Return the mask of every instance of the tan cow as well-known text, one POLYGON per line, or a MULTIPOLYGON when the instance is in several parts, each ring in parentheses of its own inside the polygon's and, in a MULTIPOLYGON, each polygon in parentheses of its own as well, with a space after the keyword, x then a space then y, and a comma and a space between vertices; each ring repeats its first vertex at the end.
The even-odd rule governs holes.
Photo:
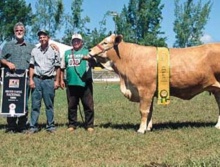
MULTIPOLYGON (((108 58, 113 63, 113 67, 116 73, 118 73, 120 78, 120 87, 121 91, 130 101, 139 102, 140 104, 141 123, 138 132, 143 133, 148 130, 151 130, 152 126, 153 97, 156 95, 157 89, 157 48, 152 46, 143 46, 131 43, 124 42, 122 35, 117 35, 113 34, 106 38, 97 45, 92 48, 89 55, 108 58)), ((217 102, 219 108, 220 110, 220 43, 213 44, 207 44, 199 46, 186 48, 170 48, 170 95, 183 99, 188 100, 200 93, 204 91, 209 91, 213 93, 217 102)), ((220 129, 220 115, 218 121, 215 127, 220 129)))

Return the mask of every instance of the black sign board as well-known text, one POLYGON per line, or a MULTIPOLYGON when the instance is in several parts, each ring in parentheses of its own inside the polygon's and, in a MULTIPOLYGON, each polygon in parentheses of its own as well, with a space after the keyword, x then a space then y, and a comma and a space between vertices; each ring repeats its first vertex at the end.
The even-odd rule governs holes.
POLYGON ((26 105, 26 94, 27 74, 27 70, 16 69, 14 72, 11 71, 7 68, 2 68, 2 72, 1 77, 2 81, 1 82, 0 94, 1 98, 0 105, 0 114, 1 116, 14 117, 18 117, 24 115, 25 115, 26 105))

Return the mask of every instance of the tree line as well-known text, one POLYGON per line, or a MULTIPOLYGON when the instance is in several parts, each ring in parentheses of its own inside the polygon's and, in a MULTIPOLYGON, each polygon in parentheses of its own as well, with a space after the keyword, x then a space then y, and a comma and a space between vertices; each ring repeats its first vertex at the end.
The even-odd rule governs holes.
MULTIPOLYGON (((7 40, 11 40, 14 36, 13 27, 16 22, 21 21, 27 26, 28 41, 37 42, 36 34, 39 29, 48 29, 51 37, 58 41, 69 45, 72 33, 77 32, 82 34, 88 47, 92 46, 96 44, 105 37, 112 33, 122 34, 125 41, 144 45, 161 46, 167 46, 165 33, 161 29, 161 23, 163 19, 162 10, 166 4, 162 4, 161 0, 128 0, 128 4, 125 4, 120 13, 111 13, 111 11, 106 11, 102 19, 99 23, 100 27, 92 29, 86 26, 90 21, 89 16, 82 17, 83 10, 82 5, 84 0, 71 0, 71 13, 69 14, 65 13, 65 8, 63 0, 37 0, 35 6, 35 10, 32 9, 31 4, 27 4, 25 0, 0 0, 0 44, 7 40), (106 16, 112 15, 116 26, 115 32, 109 32, 106 27, 106 16), (60 32, 62 28, 64 30, 61 39, 56 39, 56 34, 60 32)), ((211 0, 205 0, 205 4, 202 0, 195 1, 191 0, 174 0, 175 5, 174 12, 175 19, 173 25, 173 29, 175 33, 175 40, 174 47, 185 47, 198 45, 203 43, 200 39, 203 35, 203 31, 208 20, 212 5, 211 0)))

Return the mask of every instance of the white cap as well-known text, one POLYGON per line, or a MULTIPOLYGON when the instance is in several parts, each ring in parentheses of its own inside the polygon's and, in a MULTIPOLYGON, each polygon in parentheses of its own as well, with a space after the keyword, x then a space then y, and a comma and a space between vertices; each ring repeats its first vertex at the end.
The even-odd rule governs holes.
POLYGON ((72 35, 72 41, 74 39, 78 39, 82 40, 82 36, 79 34, 76 34, 72 35))

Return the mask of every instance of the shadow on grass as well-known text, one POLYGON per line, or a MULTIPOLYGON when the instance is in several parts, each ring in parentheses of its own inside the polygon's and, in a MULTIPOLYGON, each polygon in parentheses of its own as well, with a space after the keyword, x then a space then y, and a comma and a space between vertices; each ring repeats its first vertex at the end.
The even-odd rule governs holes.
MULTIPOLYGON (((63 127, 67 128, 68 127, 68 123, 55 123, 55 127, 58 128, 63 127)), ((77 122, 77 125, 75 125, 79 128, 84 128, 85 126, 85 124, 81 122, 77 122)), ((40 129, 45 129, 46 128, 46 124, 44 123, 42 124, 40 124, 38 125, 40 129)))
MULTIPOLYGON (((157 123, 153 124, 153 130, 173 129, 190 128, 199 128, 210 127, 214 127, 216 123, 217 122, 165 122, 163 123, 157 123)), ((95 125, 95 127, 108 128, 123 130, 127 130, 132 129, 136 130, 139 128, 139 124, 132 124, 128 123, 124 124, 114 124, 110 122, 107 123, 98 125, 95 125)), ((55 125, 57 128, 62 127, 68 127, 68 124, 64 123, 60 123, 62 124, 55 124, 55 125)), ((0 124, 0 130, 2 129, 6 129, 7 125, 8 124, 0 124)), ((38 125, 40 129, 44 129, 46 128, 46 124, 40 124, 38 125)), ((80 123, 80 121, 77 126, 77 127, 81 128, 85 127, 84 123, 80 123)))
MULTIPOLYGON (((153 130, 173 129, 190 128, 199 128, 210 127, 214 127, 216 123, 214 122, 165 122, 163 123, 157 123, 153 124, 153 130)), ((106 128, 118 129, 122 129, 126 130, 131 129, 137 130, 139 128, 139 124, 128 124, 130 123, 124 124, 113 124, 109 122, 105 124, 101 124, 97 126, 99 127, 106 128)))
POLYGON ((217 122, 165 122, 163 123, 154 124, 153 126, 153 129, 157 130, 168 129, 174 129, 189 128, 199 128, 210 127, 214 127, 216 123, 217 122))
MULTIPOLYGON (((65 127, 63 126, 67 127, 68 125, 64 123, 60 124, 55 123, 55 127, 59 128, 60 127, 65 127)), ((38 124, 39 129, 45 129, 46 128, 46 124, 44 123, 42 124, 38 124)), ((8 128, 7 127, 7 123, 3 124, 0 124, 0 130, 8 128)), ((79 123, 79 127, 82 127, 84 125, 80 124, 79 123)))
POLYGON ((2 129, 6 129, 7 125, 5 124, 0 124, 0 131, 2 129))

